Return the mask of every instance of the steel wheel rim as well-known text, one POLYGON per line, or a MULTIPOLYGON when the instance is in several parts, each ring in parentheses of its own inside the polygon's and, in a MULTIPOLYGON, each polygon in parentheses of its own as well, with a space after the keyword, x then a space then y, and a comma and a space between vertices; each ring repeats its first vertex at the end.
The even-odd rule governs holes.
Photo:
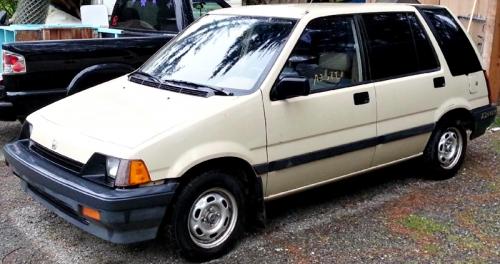
POLYGON ((454 127, 449 128, 442 134, 438 143, 438 159, 440 164, 442 168, 447 169, 451 169, 455 167, 458 163, 461 157, 463 149, 463 139, 462 135, 458 129, 454 127))
POLYGON ((188 227, 191 239, 198 246, 207 249, 213 248, 219 246, 227 240, 235 228, 238 217, 238 209, 236 201, 233 195, 223 188, 211 188, 200 195, 195 201, 191 207, 188 219, 188 227))

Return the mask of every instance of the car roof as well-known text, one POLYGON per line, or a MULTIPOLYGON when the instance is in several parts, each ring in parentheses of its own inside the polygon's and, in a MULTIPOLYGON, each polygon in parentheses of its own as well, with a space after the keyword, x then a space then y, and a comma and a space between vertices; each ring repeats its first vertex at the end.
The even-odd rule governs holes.
POLYGON ((221 9, 211 11, 210 14, 221 14, 232 15, 255 16, 274 17, 287 18, 293 18, 300 19, 306 15, 310 15, 314 17, 318 16, 346 14, 378 12, 404 12, 415 11, 414 5, 404 4, 376 3, 311 3, 313 4, 304 3, 302 4, 282 4, 260 5, 255 5, 221 9))

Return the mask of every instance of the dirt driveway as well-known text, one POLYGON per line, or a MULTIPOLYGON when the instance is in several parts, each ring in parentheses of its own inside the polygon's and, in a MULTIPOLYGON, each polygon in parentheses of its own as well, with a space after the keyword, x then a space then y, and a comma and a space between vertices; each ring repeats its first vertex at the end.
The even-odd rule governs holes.
MULTIPOLYGON (((486 136, 470 143, 464 167, 456 177, 450 180, 437 182, 426 180, 418 160, 412 161, 339 182, 311 191, 268 203, 269 223, 265 229, 246 234, 244 238, 231 253, 213 263, 361 263, 365 262, 388 263, 498 263, 500 259, 500 132, 488 132, 486 136)), ((0 263, 176 263, 183 262, 172 249, 171 242, 166 238, 134 246, 115 245, 96 238, 70 225, 31 199, 20 190, 18 179, 9 172, 4 163, 0 161, 0 263)), ((0 123, 0 145, 15 136, 20 126, 14 123, 0 123)))

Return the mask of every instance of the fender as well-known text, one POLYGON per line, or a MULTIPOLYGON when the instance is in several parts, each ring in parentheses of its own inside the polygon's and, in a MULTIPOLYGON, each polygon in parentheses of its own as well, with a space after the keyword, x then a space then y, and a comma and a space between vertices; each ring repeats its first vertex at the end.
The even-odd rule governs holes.
MULTIPOLYGON (((261 228, 265 226, 267 220, 264 197, 265 184, 260 176, 253 170, 252 166, 255 162, 251 151, 240 145, 234 142, 214 142, 212 143, 204 144, 188 151, 179 157, 172 167, 168 171, 167 179, 170 178, 178 178, 195 167, 206 162, 214 161, 220 159, 228 158, 240 160, 248 165, 249 171, 245 170, 248 174, 250 186, 248 186, 250 191, 251 201, 249 210, 253 212, 249 214, 252 227, 261 228)), ((262 148, 262 152, 258 154, 265 154, 266 148, 262 148)))
POLYGON ((72 80, 68 86, 66 90, 68 96, 76 93, 96 85, 126 74, 131 72, 136 69, 130 65, 119 63, 108 63, 106 64, 100 64, 91 66, 86 68, 78 73, 72 80))
POLYGON ((437 123, 445 115, 453 110, 458 109, 464 109, 469 111, 473 108, 469 102, 463 98, 455 97, 456 98, 451 98, 447 100, 437 108, 434 112, 435 113, 434 118, 434 123, 437 123))
MULTIPOLYGON (((168 171, 166 178, 179 178, 192 168, 204 162, 220 158, 237 158, 244 161, 250 165, 254 164, 254 157, 256 153, 252 153, 244 147, 234 142, 210 142, 212 143, 203 144, 187 151, 181 155, 179 157, 172 165, 168 171)), ((265 158, 265 148, 262 148, 262 154, 265 158)))

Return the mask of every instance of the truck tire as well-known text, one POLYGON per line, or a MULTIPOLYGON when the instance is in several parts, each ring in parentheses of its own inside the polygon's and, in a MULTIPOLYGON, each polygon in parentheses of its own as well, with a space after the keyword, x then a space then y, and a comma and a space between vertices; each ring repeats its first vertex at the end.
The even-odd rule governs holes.
POLYGON ((465 127, 457 120, 441 122, 437 125, 424 151, 423 157, 428 169, 428 178, 439 180, 448 179, 455 176, 464 161, 467 147, 467 135, 465 127))
POLYGON ((217 170, 202 173, 191 180, 181 191, 174 204, 171 227, 172 229, 170 233, 174 235, 175 241, 181 253, 186 259, 194 261, 205 261, 219 257, 231 249, 242 233, 245 220, 245 207, 244 190, 241 182, 231 175, 225 172, 217 170))

